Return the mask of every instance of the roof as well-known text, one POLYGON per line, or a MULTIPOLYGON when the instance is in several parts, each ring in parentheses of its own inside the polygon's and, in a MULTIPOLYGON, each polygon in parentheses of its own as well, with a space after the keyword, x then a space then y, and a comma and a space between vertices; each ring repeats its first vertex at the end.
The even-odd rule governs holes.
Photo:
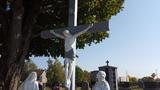
POLYGON ((111 66, 101 66, 98 68, 113 68, 117 69, 117 67, 111 66))

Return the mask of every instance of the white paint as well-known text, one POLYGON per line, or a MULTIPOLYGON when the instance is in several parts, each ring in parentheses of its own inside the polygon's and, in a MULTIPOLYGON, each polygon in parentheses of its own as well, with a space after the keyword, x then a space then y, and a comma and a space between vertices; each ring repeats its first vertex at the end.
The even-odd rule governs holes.
POLYGON ((64 39, 65 43, 64 45, 65 49, 65 53, 69 52, 69 51, 73 50, 73 53, 71 53, 71 57, 72 56, 74 57, 72 58, 65 56, 64 64, 65 66, 65 79, 66 83, 65 81, 65 86, 70 90, 71 84, 72 82, 72 90, 74 90, 73 87, 75 87, 75 70, 76 62, 75 64, 76 58, 76 41, 77 37, 86 32, 91 28, 93 27, 93 24, 90 25, 85 29, 79 32, 80 33, 73 34, 75 35, 70 34, 69 30, 65 30, 63 33, 63 35, 56 33, 52 30, 50 30, 51 33, 57 37, 64 39))
POLYGON ((105 80, 106 74, 104 71, 99 71, 97 74, 96 78, 98 79, 98 80, 93 88, 93 90, 110 90, 110 88, 109 83, 105 80))
POLYGON ((18 89, 19 90, 39 90, 38 83, 39 82, 35 80, 37 80, 37 73, 35 72, 34 72, 30 73, 30 74, 27 78, 20 86, 18 89))

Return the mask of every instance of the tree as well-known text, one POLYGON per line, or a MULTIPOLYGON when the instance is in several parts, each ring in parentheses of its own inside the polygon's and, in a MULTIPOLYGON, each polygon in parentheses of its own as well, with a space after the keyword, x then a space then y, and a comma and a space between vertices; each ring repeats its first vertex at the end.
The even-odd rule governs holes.
POLYGON ((129 78, 130 87, 134 88, 138 87, 139 83, 138 82, 138 78, 137 78, 133 76, 128 76, 129 78))
POLYGON ((24 81, 33 70, 34 72, 37 68, 36 64, 33 63, 33 61, 29 60, 27 61, 26 62, 22 70, 21 81, 24 81))
POLYGON ((156 73, 152 73, 151 76, 154 80, 156 76, 156 73))
POLYGON ((78 66, 76 66, 76 84, 78 85, 82 82, 84 77, 83 72, 83 70, 78 66))
POLYGON ((83 80, 84 81, 91 82, 91 80, 90 73, 88 71, 84 70, 83 73, 83 77, 84 75, 83 80))
MULTIPOLYGON (((58 28, 67 26, 68 14, 68 0, 12 0, 0 0, 0 55, 1 53, 0 62, 0 83, 2 90, 17 90, 18 80, 19 77, 25 62, 24 61, 30 57, 28 56, 47 56, 51 55, 54 57, 64 56, 64 53, 63 40, 56 38, 53 40, 44 40, 39 37, 37 37, 42 30, 46 30, 58 28)), ((102 21, 111 19, 111 16, 115 15, 120 12, 122 8, 123 0, 88 0, 82 1, 84 0, 79 0, 78 23, 78 24, 82 24, 102 21)), ((91 45, 92 41, 94 43, 99 43, 109 35, 107 33, 103 32, 104 33, 99 33, 85 34, 77 39, 77 48, 84 48, 86 44, 87 45, 91 45)))
POLYGON ((129 76, 129 82, 132 83, 137 83, 138 81, 139 80, 135 77, 133 77, 129 76))
POLYGON ((78 66, 76 66, 76 82, 77 86, 81 86, 79 85, 83 82, 87 82, 85 81, 90 82, 90 73, 88 71, 84 70, 83 70, 78 66))
POLYGON ((17 1, 11 0, 1 0, 0 3, 0 39, 1 47, 0 52, 1 56, 0 61, 0 80, 1 90, 16 90, 17 88, 18 83, 18 79, 20 75, 20 73, 24 64, 25 58, 27 58, 28 49, 29 49, 30 40, 32 33, 32 27, 35 22, 35 19, 40 8, 40 1, 39 4, 35 3, 39 0, 15 0, 17 1))
POLYGON ((148 76, 144 77, 142 79, 143 82, 153 82, 154 80, 152 77, 148 76))
POLYGON ((51 60, 46 61, 48 62, 48 67, 46 75, 47 73, 48 82, 47 80, 48 85, 52 86, 54 84, 60 82, 60 83, 64 83, 64 74, 63 65, 57 60, 55 60, 54 65, 52 60, 51 60))

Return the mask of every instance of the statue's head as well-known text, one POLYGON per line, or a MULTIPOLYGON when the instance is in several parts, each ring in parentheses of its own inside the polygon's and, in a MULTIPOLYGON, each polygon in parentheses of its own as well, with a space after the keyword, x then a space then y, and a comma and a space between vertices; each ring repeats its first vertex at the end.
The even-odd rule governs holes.
POLYGON ((70 34, 69 30, 65 30, 63 33, 66 38, 68 35, 70 35, 70 34))
POLYGON ((36 81, 37 79, 37 73, 35 72, 31 72, 27 78, 26 80, 31 81, 36 81))
POLYGON ((104 71, 100 71, 98 72, 96 78, 97 76, 98 81, 102 81, 105 80, 106 74, 104 71))

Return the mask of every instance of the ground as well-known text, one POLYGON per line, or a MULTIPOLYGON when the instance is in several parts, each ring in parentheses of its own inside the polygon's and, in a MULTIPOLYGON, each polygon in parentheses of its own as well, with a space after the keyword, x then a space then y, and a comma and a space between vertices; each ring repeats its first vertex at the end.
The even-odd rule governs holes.
MULTIPOLYGON (((134 90, 144 90, 140 88, 138 89, 131 89, 134 90)), ((51 90, 53 89, 47 88, 44 89, 47 90, 51 90)), ((77 90, 82 90, 79 88, 77 88, 77 90)), ((60 90, 64 90, 66 89, 62 89, 60 90)))

